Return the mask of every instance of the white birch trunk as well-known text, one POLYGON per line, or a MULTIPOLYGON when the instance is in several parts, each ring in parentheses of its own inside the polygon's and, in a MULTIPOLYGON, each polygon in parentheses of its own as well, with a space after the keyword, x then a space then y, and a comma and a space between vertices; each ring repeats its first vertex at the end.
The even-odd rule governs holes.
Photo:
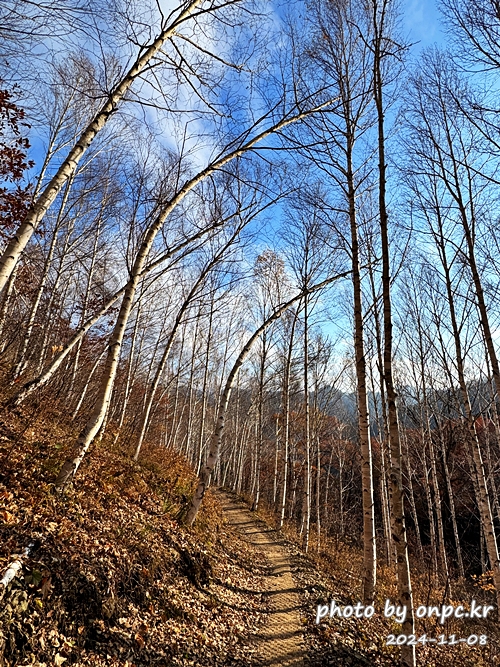
MULTIPOLYGON (((237 374, 249 353, 253 344, 267 327, 276 320, 289 308, 303 296, 302 292, 276 309, 254 333, 244 346, 235 362, 226 382, 219 406, 216 426, 210 442, 208 457, 200 472, 198 485, 187 513, 185 522, 188 526, 193 524, 209 483, 211 474, 219 455, 220 445, 225 422, 226 413, 233 384, 237 374)), ((316 291, 338 279, 351 273, 347 272, 328 279, 308 289, 309 293, 316 291)))
POLYGON ((304 427, 305 449, 304 494, 303 521, 304 534, 303 539, 303 548, 306 554, 308 551, 309 545, 311 510, 311 454, 310 431, 310 409, 309 386, 309 360, 308 349, 309 341, 308 328, 309 324, 308 319, 308 295, 306 290, 304 298, 304 339, 303 362, 304 402, 304 409, 305 423, 304 427))
POLYGON ((83 132, 37 200, 31 207, 26 217, 7 246, 0 259, 0 292, 1 292, 25 247, 64 185, 76 171, 78 164, 98 133, 105 125, 135 81, 159 52, 167 40, 171 38, 180 24, 187 19, 202 2, 202 0, 191 0, 171 24, 163 30, 150 46, 144 49, 122 79, 109 94, 105 102, 83 132))

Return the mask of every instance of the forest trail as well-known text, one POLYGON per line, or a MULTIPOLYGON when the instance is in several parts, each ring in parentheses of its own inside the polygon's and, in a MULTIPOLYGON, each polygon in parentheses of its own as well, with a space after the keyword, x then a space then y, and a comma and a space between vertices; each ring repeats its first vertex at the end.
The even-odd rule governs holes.
POLYGON ((292 578, 290 560, 281 546, 278 533, 258 520, 245 504, 238 500, 231 494, 220 490, 217 495, 223 506, 224 513, 230 523, 252 547, 264 553, 270 564, 269 574, 265 576, 265 595, 269 596, 271 610, 258 637, 256 656, 259 664, 267 666, 304 667, 304 652, 299 612, 300 606, 298 591, 292 578))

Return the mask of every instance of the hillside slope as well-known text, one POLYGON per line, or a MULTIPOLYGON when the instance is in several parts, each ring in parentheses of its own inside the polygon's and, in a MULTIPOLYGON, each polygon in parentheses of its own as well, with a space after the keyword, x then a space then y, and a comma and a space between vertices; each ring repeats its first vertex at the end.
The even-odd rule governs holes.
POLYGON ((138 465, 104 442, 96 446, 73 487, 62 497, 55 492, 52 482, 70 434, 65 426, 58 431, 53 422, 29 422, 22 414, 0 423, 0 577, 29 544, 33 544, 20 572, 6 591, 0 585, 0 666, 5 667, 32 664, 40 667, 65 664, 106 666, 175 665, 248 665, 252 651, 249 640, 259 627, 262 606, 260 576, 265 560, 254 553, 223 523, 219 504, 208 494, 195 529, 187 529, 178 522, 194 481, 193 473, 181 457, 164 450, 148 450, 138 465))
MULTIPOLYGON (((0 419, 0 578, 12 563, 20 560, 22 567, 6 589, 0 584, 0 667, 51 667, 55 665, 95 665, 99 667, 161 667, 271 665, 358 667, 393 667, 398 664, 398 648, 386 646, 389 633, 400 634, 401 626, 382 615, 384 600, 397 598, 393 571, 381 565, 375 615, 370 620, 327 618, 317 625, 315 617, 319 604, 354 605, 359 598, 361 555, 358 548, 324 539, 319 554, 313 545, 307 557, 297 545, 299 538, 291 525, 286 528, 287 537, 272 528, 274 517, 264 511, 252 512, 234 493, 208 491, 194 528, 186 528, 181 521, 197 480, 186 460, 174 452, 148 446, 138 464, 106 438, 96 445, 83 464, 74 486, 61 495, 54 490, 53 480, 75 435, 64 416, 47 410, 39 417, 21 412, 0 419), (29 555, 19 558, 28 547, 29 555)), ((435 637, 455 633, 459 636, 488 634, 487 646, 418 646, 419 664, 435 667, 498 667, 500 645, 496 623, 493 619, 446 622, 443 628, 434 619, 418 622, 417 633, 435 637)), ((473 597, 485 605, 491 598, 489 587, 468 582, 452 583, 452 604, 469 604, 473 597)), ((415 604, 451 599, 437 589, 430 589, 428 578, 415 572, 415 604)))

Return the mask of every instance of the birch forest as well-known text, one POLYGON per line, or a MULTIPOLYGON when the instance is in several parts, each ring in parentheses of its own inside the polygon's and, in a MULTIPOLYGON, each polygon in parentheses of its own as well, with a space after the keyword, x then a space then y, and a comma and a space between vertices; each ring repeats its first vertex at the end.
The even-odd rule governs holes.
POLYGON ((213 665, 498 667, 500 663, 500 304, 500 104, 500 3, 496 0, 185 0, 2 0, 0 7, 0 578, 0 667, 92 665, 115 667, 213 665), (423 47, 408 28, 408 13, 435 4, 440 38, 423 47), (354 613, 357 604, 375 609, 371 616, 354 613))

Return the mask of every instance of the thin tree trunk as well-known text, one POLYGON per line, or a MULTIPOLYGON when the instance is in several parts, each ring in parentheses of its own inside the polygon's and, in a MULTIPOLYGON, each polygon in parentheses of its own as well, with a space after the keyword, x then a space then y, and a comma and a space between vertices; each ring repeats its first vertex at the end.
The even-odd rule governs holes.
POLYGON ((422 459, 424 470, 424 482, 428 513, 430 538, 432 570, 432 578, 435 584, 437 582, 438 574, 437 546, 435 522, 433 509, 433 505, 430 487, 429 476, 429 470, 424 445, 423 450, 423 459, 422 459))
POLYGON ((122 79, 110 92, 105 102, 85 129, 37 200, 30 208, 26 217, 7 246, 0 259, 0 293, 4 287, 21 254, 50 207, 67 181, 75 174, 78 164, 98 133, 106 124, 135 81, 141 74, 152 60, 156 57, 167 40, 171 38, 181 23, 186 20, 201 3, 201 0, 192 0, 183 9, 170 25, 165 28, 149 47, 141 49, 141 53, 122 79))
POLYGON ((188 412, 187 416, 186 437, 186 455, 189 459, 191 455, 191 449, 190 445, 192 436, 193 426, 193 418, 194 408, 196 404, 195 390, 196 390, 194 378, 195 372, 196 348, 198 344, 198 339, 201 315, 201 307, 200 305, 196 318, 193 340, 191 358, 189 382, 189 388, 187 398, 185 402, 188 412))
POLYGON ((275 423, 275 460, 273 480, 273 498, 272 502, 273 510, 276 511, 278 489, 279 459, 280 447, 279 449, 280 435, 279 416, 277 413, 275 423))
MULTIPOLYGON (((383 315, 384 329, 384 380, 387 393, 387 400, 389 431, 388 436, 391 450, 390 495, 393 518, 393 540, 396 546, 397 558, 398 588, 399 603, 407 608, 406 620, 402 625, 402 633, 408 636, 414 634, 413 598, 411 582, 403 497, 401 448, 396 400, 397 396, 393 380, 392 356, 393 352, 393 329, 392 318, 390 264, 388 218, 386 204, 386 170, 385 143, 382 60, 384 35, 384 13, 387 8, 385 0, 382 5, 382 18, 378 14, 378 1, 374 0, 373 4, 374 12, 374 95, 377 112, 379 172, 379 208, 382 263, 383 315)), ((405 644, 401 649, 401 662, 404 667, 415 667, 416 663, 415 647, 405 644)))
MULTIPOLYGON (((413 471, 411 463, 408 442, 405 432, 401 433, 401 439, 403 443, 403 457, 406 464, 406 468, 408 472, 408 494, 410 502, 410 508, 415 527, 415 532, 417 540, 417 547, 421 561, 424 562, 424 555, 416 505, 413 484, 413 471)), ((432 506, 430 492, 430 488, 428 484, 428 473, 425 467, 425 447, 423 448, 424 456, 424 463, 425 475, 427 482, 426 487, 428 504, 429 518, 431 524, 431 545, 434 545, 434 553, 435 551, 435 539, 432 538, 435 534, 434 526, 434 522, 432 514, 432 506)), ((437 577, 437 560, 436 562, 435 574, 437 577)), ((425 442, 422 439, 422 444, 425 442)))
MULTIPOLYGON (((218 413, 216 427, 212 436, 207 460, 199 475, 199 482, 185 520, 187 525, 193 524, 209 483, 211 473, 218 458, 222 433, 224 428, 227 409, 232 388, 235 378, 249 353, 253 344, 272 322, 280 318, 284 312, 296 302, 303 297, 303 291, 278 308, 268 317, 247 341, 235 362, 227 379, 218 409, 218 413)), ((309 294, 326 286, 336 280, 350 274, 346 272, 324 280, 320 283, 308 288, 309 294)))
MULTIPOLYGON (((178 418, 177 410, 178 410, 180 387, 181 370, 182 360, 186 335, 187 323, 185 322, 181 339, 179 355, 178 367, 175 373, 175 387, 173 409, 170 420, 170 426, 168 434, 167 448, 171 448, 176 449, 176 438, 182 415, 178 418)), ((173 368, 171 372, 175 372, 173 368)))
MULTIPOLYGON (((392 566, 392 560, 393 549, 391 529, 391 521, 389 509, 389 505, 387 479, 387 470, 384 433, 385 429, 380 417, 377 405, 378 402, 376 396, 372 366, 370 364, 370 377, 372 390, 372 394, 374 402, 375 420, 378 426, 381 464, 380 491, 382 510, 382 515, 384 535, 384 539, 386 550, 386 560, 388 567, 392 566)), ((374 317, 378 318, 377 312, 374 317)))
POLYGON ((74 420, 80 409, 90 385, 90 383, 94 373, 102 359, 107 349, 104 349, 100 355, 99 355, 94 363, 86 381, 77 404, 71 416, 71 419, 74 420))
POLYGON ((316 438, 317 450, 317 457, 316 490, 316 524, 317 544, 317 548, 318 554, 320 551, 321 522, 320 504, 321 482, 321 446, 319 434, 316 438))
POLYGON ((281 499, 281 506, 279 528, 281 530, 284 524, 288 486, 289 469, 288 471, 289 457, 290 427, 290 381, 291 365, 296 324, 298 317, 298 308, 293 315, 289 342, 285 362, 283 384, 283 397, 282 399, 283 409, 283 485, 281 499))
POLYGON ((324 517, 323 522, 330 531, 331 531, 331 518, 328 511, 328 514, 327 514, 330 489, 331 470, 333 463, 333 457, 334 451, 333 444, 331 444, 331 447, 329 460, 325 491, 324 510, 324 517), (328 522, 326 521, 327 517, 330 519, 328 522))
MULTIPOLYGON (((368 269, 374 313, 375 337, 377 352, 377 368, 380 380, 380 394, 381 414, 378 421, 380 436, 381 457, 384 465, 383 470, 384 497, 386 498, 386 504, 385 509, 387 516, 388 535, 387 546, 390 551, 390 557, 388 557, 388 563, 397 562, 396 546, 393 539, 393 525, 394 519, 390 499, 390 469, 391 457, 389 441, 389 428, 386 395, 384 381, 384 367, 382 345, 382 335, 378 303, 378 297, 376 292, 372 260, 368 265, 368 269), (385 465, 387 455, 387 460, 388 466, 385 465)), ((373 375, 372 377, 372 387, 374 387, 373 375)))
POLYGON ((456 551, 459 576, 463 578, 465 575, 462 557, 461 548, 456 517, 454 497, 447 460, 446 451, 442 435, 442 431, 439 426, 439 435, 443 465, 443 467, 449 502, 450 512, 452 523, 456 551))
POLYGON ((263 414, 264 406, 264 393, 265 371, 265 366, 267 358, 266 332, 264 331, 262 335, 262 347, 259 366, 258 406, 257 436, 256 441, 256 461, 255 484, 254 506, 256 511, 258 510, 260 498, 260 478, 261 460, 263 445, 263 440, 264 418, 263 414))
POLYGON ((207 411, 208 397, 208 385, 209 365, 212 342, 214 305, 214 295, 212 294, 209 317, 205 354, 202 388, 202 400, 200 422, 200 426, 198 438, 198 460, 196 470, 198 475, 201 468, 205 447, 205 424, 207 411))
POLYGON ((124 422, 126 411, 132 390, 132 369, 134 360, 137 335, 141 312, 141 301, 139 300, 136 317, 132 333, 125 385, 123 398, 121 402, 120 411, 116 434, 114 440, 114 444, 116 443, 120 435, 122 427, 124 422))
POLYGON ((349 212, 351 237, 351 246, 354 310, 354 338, 357 392, 358 431, 360 440, 362 463, 363 538, 363 573, 362 596, 365 605, 371 604, 374 598, 376 582, 376 540, 373 483, 373 460, 370 433, 366 367, 364 344, 361 278, 360 269, 358 232, 356 216, 356 197, 352 159, 352 146, 348 146, 348 168, 347 172, 349 212))
POLYGON ((429 424, 427 421, 427 426, 431 472, 432 483, 434 494, 435 505, 439 543, 439 549, 442 571, 447 582, 449 579, 448 563, 446 551, 443 520, 441 492, 440 492, 437 474, 436 459, 436 455, 429 424))

